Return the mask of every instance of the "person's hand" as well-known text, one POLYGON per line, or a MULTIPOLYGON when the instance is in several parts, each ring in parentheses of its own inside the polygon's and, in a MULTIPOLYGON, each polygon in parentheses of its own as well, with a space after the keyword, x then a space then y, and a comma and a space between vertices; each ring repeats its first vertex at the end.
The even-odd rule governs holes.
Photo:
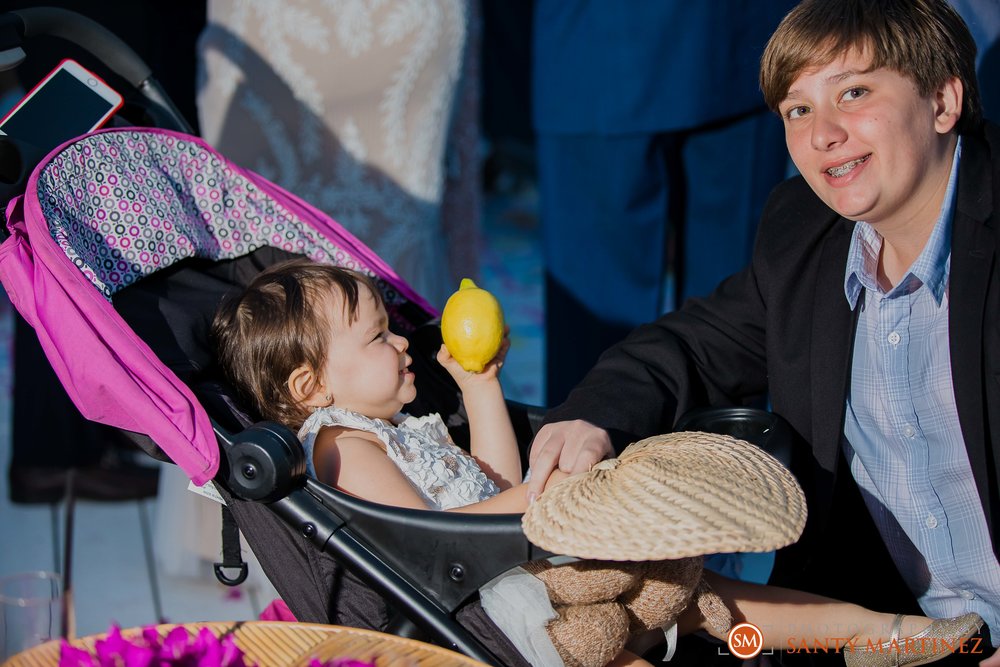
POLYGON ((1000 648, 992 655, 979 663, 981 667, 1000 667, 1000 648))
POLYGON ((557 422, 544 425, 535 436, 529 455, 530 478, 527 484, 528 497, 533 498, 541 493, 550 474, 557 468, 566 473, 573 474, 587 471, 596 463, 605 458, 614 454, 609 435, 606 431, 583 420, 557 422))
POLYGON ((506 355, 510 347, 509 334, 509 326, 504 329, 504 336, 499 350, 492 360, 488 362, 481 373, 473 373, 465 370, 452 356, 443 343, 437 354, 437 360, 449 373, 464 392, 467 387, 473 386, 478 383, 487 382, 498 378, 500 370, 503 366, 506 355))

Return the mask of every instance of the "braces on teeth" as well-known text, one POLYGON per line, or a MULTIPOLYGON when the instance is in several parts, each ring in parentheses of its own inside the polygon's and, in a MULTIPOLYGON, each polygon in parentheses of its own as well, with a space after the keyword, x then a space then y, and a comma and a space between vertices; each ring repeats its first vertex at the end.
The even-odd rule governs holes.
POLYGON ((858 165, 866 161, 871 155, 867 155, 862 158, 857 159, 844 164, 838 167, 831 168, 826 171, 833 177, 840 177, 846 174, 858 165))

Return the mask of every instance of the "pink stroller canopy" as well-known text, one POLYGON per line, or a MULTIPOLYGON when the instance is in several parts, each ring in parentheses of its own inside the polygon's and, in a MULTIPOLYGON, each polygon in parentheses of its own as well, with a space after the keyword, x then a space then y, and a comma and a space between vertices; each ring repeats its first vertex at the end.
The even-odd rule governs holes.
POLYGON ((382 291, 391 317, 401 328, 409 326, 398 310, 409 302, 429 313, 435 312, 377 256, 330 217, 259 176, 230 163, 199 138, 164 130, 130 128, 101 131, 70 141, 49 154, 31 175, 26 193, 10 202, 6 215, 11 236, 0 247, 0 279, 17 310, 35 330, 48 359, 78 409, 88 419, 149 436, 196 484, 203 484, 216 474, 220 457, 209 419, 189 388, 166 367, 116 312, 109 299, 120 289, 185 258, 233 259, 267 245, 372 274, 382 291))

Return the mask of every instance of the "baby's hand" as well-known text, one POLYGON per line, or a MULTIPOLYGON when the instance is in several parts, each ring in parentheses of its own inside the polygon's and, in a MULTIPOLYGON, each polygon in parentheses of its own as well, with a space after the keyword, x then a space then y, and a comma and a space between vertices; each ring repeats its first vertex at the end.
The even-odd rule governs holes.
POLYGON ((465 370, 452 356, 445 345, 441 346, 437 355, 438 362, 444 367, 463 390, 468 386, 497 379, 504 362, 506 354, 510 347, 509 334, 509 327, 505 327, 504 337, 499 350, 492 360, 487 363, 482 371, 478 373, 473 373, 465 370))

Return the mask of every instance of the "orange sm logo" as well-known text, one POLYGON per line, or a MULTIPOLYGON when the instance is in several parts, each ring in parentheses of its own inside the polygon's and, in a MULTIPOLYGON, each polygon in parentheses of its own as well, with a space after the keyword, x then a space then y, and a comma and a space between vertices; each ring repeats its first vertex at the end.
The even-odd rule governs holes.
POLYGON ((736 625, 731 630, 727 639, 728 648, 732 655, 745 660, 752 658, 760 654, 763 648, 763 639, 761 630, 756 626, 750 623, 745 622, 736 625))

